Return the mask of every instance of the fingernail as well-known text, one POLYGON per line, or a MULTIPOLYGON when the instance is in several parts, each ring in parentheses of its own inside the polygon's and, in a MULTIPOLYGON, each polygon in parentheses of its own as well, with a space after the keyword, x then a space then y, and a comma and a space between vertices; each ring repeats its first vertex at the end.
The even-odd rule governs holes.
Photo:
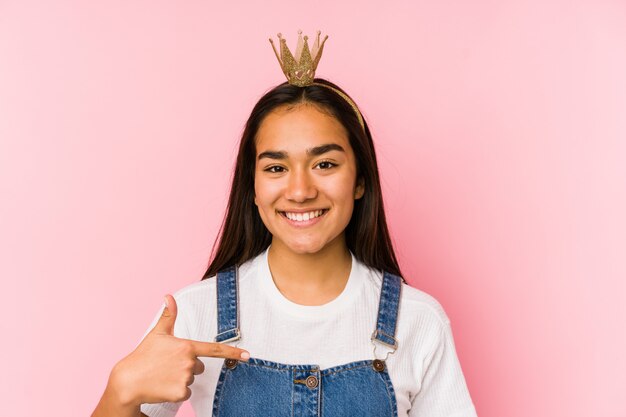
POLYGON ((243 352, 242 352, 240 356, 241 356, 241 358, 246 360, 250 358, 250 354, 246 351, 245 351, 243 352))
POLYGON ((168 302, 168 300, 166 296, 164 296, 165 307, 167 308, 169 307, 168 302))

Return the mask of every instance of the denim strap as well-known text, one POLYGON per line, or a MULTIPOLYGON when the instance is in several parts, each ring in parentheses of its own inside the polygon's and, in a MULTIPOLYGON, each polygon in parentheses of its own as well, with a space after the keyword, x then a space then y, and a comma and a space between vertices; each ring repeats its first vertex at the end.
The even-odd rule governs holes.
POLYGON ((395 337, 396 326, 402 281, 400 277, 384 271, 382 281, 376 329, 371 337, 372 341, 376 340, 386 345, 395 349, 397 348, 397 341, 395 337))
POLYGON ((240 333, 238 323, 238 315, 237 270, 236 266, 231 266, 217 273, 217 278, 216 290, 217 298, 217 319, 218 333, 215 338, 215 342, 228 342, 235 341, 240 339, 240 333))

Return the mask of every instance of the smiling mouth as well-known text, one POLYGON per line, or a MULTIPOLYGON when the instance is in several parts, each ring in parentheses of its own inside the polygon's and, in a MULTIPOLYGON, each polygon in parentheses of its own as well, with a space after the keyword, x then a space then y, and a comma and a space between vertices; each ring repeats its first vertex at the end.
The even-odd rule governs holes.
POLYGON ((323 216, 329 209, 322 209, 320 210, 313 210, 308 212, 300 213, 280 211, 279 212, 282 216, 292 221, 299 222, 305 222, 323 216))

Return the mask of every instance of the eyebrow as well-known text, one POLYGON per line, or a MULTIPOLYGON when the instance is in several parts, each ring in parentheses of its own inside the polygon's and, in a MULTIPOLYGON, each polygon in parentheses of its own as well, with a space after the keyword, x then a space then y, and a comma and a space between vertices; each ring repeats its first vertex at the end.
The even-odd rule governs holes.
MULTIPOLYGON (((345 152, 344 147, 334 143, 326 144, 311 148, 306 150, 307 155, 312 156, 319 156, 323 154, 334 150, 336 151, 345 152)), ((275 159, 279 160, 287 158, 288 154, 286 151, 278 151, 268 150, 270 151, 265 151, 259 154, 258 159, 259 161, 263 158, 275 159)))

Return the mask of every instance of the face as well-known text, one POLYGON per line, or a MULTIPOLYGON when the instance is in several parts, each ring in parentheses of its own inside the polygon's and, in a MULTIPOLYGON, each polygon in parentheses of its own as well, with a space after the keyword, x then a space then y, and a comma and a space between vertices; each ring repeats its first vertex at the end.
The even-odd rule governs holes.
POLYGON ((333 117, 310 104, 300 104, 291 109, 278 108, 266 116, 259 128, 256 137, 255 200, 261 219, 272 235, 272 248, 310 255, 330 247, 345 249, 344 231, 351 218, 355 199, 362 198, 364 191, 363 183, 357 180, 356 162, 345 128, 333 117))

